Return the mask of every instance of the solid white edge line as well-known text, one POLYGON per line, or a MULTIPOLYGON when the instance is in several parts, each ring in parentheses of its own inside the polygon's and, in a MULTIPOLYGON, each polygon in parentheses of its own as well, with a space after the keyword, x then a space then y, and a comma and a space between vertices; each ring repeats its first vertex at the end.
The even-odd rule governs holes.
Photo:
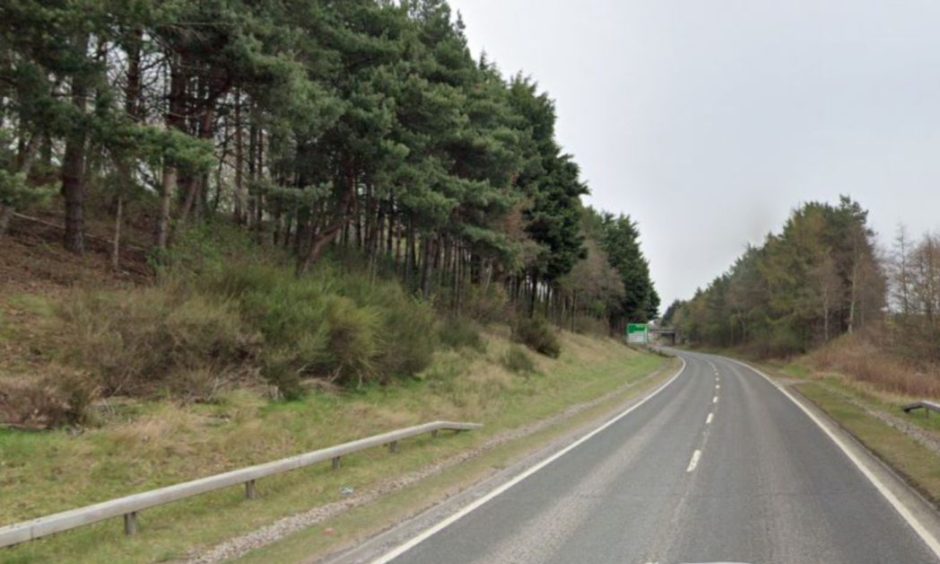
POLYGON ((706 420, 706 425, 711 424, 712 422, 714 417, 714 413, 709 413, 706 420))
POLYGON ((940 542, 913 514, 877 476, 845 445, 843 441, 830 430, 820 419, 793 396, 790 392, 773 380, 762 371, 748 364, 732 358, 727 359, 754 372, 761 376, 782 393, 802 410, 825 434, 829 439, 833 441, 898 513, 902 518, 917 534, 927 545, 937 558, 940 559, 940 542))
POLYGON ((694 451, 694 452, 687 468, 687 473, 693 472, 696 468, 699 462, 702 452, 698 449, 694 451))
POLYGON ((681 368, 670 379, 640 401, 565 448, 527 470, 480 498, 433 526, 426 529, 413 538, 372 561, 373 564, 385 564, 397 558, 434 535, 462 518, 542 469, 617 422, 656 396, 677 379, 686 369, 688 365, 684 358, 678 357, 682 363, 681 368))

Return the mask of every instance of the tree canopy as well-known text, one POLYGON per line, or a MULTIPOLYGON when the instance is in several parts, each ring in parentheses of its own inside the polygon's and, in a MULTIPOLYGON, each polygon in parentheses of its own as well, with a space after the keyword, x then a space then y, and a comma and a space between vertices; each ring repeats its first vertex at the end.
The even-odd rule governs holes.
POLYGON ((885 275, 877 256, 873 233, 867 222, 867 211, 851 198, 842 197, 837 205, 809 202, 793 212, 780 234, 769 234, 762 246, 748 248, 727 273, 717 278, 704 290, 699 290, 690 301, 673 304, 665 317, 690 341, 713 346, 752 346, 767 354, 786 354, 805 351, 845 333, 851 333, 867 323, 881 318, 885 304, 885 275))
POLYGON ((493 62, 471 57, 462 21, 444 0, 288 0, 284 2, 206 1, 22 0, 0 6, 0 237, 15 214, 50 196, 57 185, 64 218, 63 244, 74 253, 85 253, 86 217, 92 208, 110 210, 114 224, 114 264, 119 262, 122 224, 131 220, 151 223, 153 256, 158 263, 181 228, 226 217, 254 233, 260 244, 282 246, 294 254, 299 274, 314 268, 325 254, 338 247, 356 249, 374 269, 391 269, 414 293, 460 310, 466 287, 501 284, 520 309, 568 323, 583 315, 608 320, 611 328, 656 317, 658 302, 639 243, 638 227, 630 218, 599 214, 586 222, 581 197, 589 192, 574 158, 563 152, 555 136, 556 111, 552 99, 528 76, 503 77, 493 62))

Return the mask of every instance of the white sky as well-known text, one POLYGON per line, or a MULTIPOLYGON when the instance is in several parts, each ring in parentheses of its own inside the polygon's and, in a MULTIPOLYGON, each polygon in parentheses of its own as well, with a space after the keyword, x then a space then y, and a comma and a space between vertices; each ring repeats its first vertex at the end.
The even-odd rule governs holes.
POLYGON ((463 15, 473 52, 485 50, 507 76, 521 70, 532 77, 555 99, 559 116, 558 137, 567 152, 574 154, 591 189, 590 204, 609 211, 627 213, 639 222, 644 245, 664 307, 675 298, 685 298, 729 267, 748 242, 759 243, 767 232, 779 230, 792 208, 808 200, 836 201, 840 193, 850 194, 871 211, 870 219, 886 247, 901 221, 916 235, 940 227, 940 1, 920 0, 450 0, 463 15))

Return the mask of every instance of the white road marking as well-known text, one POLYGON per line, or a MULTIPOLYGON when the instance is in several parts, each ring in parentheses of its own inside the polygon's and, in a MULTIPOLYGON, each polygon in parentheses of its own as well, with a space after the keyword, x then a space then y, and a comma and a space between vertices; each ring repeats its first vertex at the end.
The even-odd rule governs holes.
POLYGON ((716 390, 720 389, 720 384, 716 384, 716 390))
POLYGON ((691 473, 695 470, 699 462, 701 455, 701 450, 695 450, 693 454, 689 464, 687 468, 687 473, 691 473))
POLYGON ((928 546, 935 556, 940 560, 940 542, 933 535, 877 476, 869 470, 861 460, 846 446, 842 440, 829 430, 818 417, 790 394, 785 388, 774 381, 765 373, 747 364, 732 358, 728 358, 733 362, 760 375, 795 404, 834 442, 898 513, 902 518, 928 546))
POLYGON ((605 423, 568 446, 485 495, 479 498, 445 519, 423 531, 413 538, 372 561, 373 564, 385 564, 397 558, 423 542, 435 534, 449 526, 542 469, 563 456, 628 415, 654 397, 675 381, 687 369, 687 362, 679 356, 682 363, 680 370, 672 377, 649 395, 605 423))
POLYGON ((713 403, 716 404, 718 403, 718 399, 719 399, 717 395, 713 397, 713 403))
POLYGON ((711 424, 712 422, 714 417, 714 413, 709 413, 706 420, 706 425, 711 424))

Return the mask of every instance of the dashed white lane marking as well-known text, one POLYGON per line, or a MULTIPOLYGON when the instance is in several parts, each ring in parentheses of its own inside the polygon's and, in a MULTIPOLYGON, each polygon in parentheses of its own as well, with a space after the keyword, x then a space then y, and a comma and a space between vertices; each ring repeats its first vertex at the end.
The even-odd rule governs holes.
POLYGON ((693 454, 689 464, 687 468, 687 473, 693 472, 696 468, 699 462, 701 455, 701 450, 695 450, 693 454))
POLYGON ((480 507, 492 499, 498 496, 568 453, 619 421, 655 397, 675 381, 687 369, 687 362, 679 356, 681 367, 670 379, 643 398, 613 418, 546 459, 518 475, 514 478, 434 525, 426 529, 411 539, 372 561, 373 564, 385 564, 395 559, 480 507))
POLYGON ((720 389, 720 384, 716 384, 715 389, 716 387, 716 390, 720 389))
POLYGON ((713 397, 713 403, 716 404, 718 403, 718 399, 719 399, 717 395, 713 397))
POLYGON ((712 422, 714 417, 714 413, 709 413, 706 420, 706 425, 711 424, 712 422))

